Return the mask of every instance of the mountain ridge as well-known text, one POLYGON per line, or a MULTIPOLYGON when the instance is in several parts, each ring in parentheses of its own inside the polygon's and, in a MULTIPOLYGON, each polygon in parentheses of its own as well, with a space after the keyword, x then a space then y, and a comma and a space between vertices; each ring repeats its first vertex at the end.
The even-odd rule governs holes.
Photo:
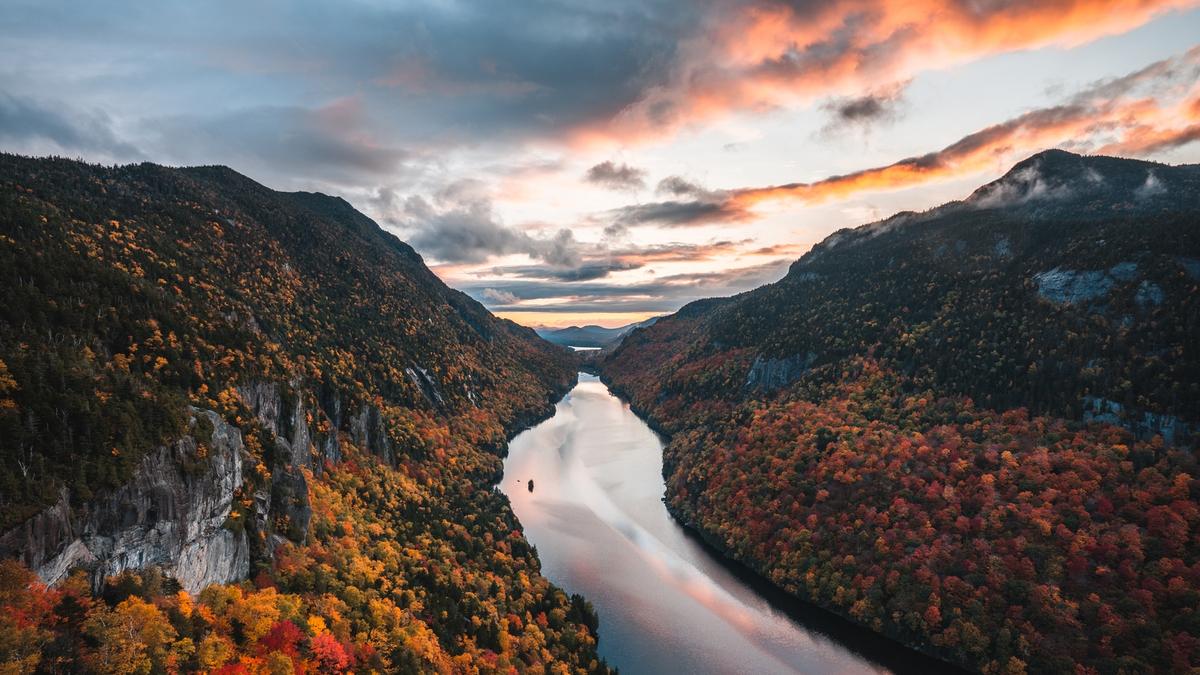
POLYGON ((964 199, 951 201, 923 212, 902 211, 881 220, 834 232, 793 263, 793 267, 805 260, 837 245, 847 238, 858 240, 867 236, 875 236, 909 224, 919 224, 942 216, 977 210, 987 210, 1017 203, 1033 209, 1040 207, 1042 212, 1024 214, 1042 218, 1060 216, 1064 208, 1078 203, 1080 195, 1057 192, 1070 180, 1071 186, 1089 188, 1085 193, 1094 195, 1113 186, 1105 180, 1120 179, 1115 188, 1125 190, 1127 199, 1134 200, 1123 205, 1125 210, 1137 212, 1140 201, 1142 207, 1155 205, 1153 198, 1163 195, 1169 188, 1161 185, 1139 196, 1137 190, 1158 179, 1157 169, 1165 172, 1169 179, 1178 181, 1174 194, 1190 195, 1190 202, 1194 207, 1200 187, 1200 164, 1172 165, 1137 159, 1082 155, 1059 149, 1052 149, 1037 153, 1015 164, 1002 177, 978 187, 964 199), (1134 177, 1132 168, 1146 171, 1134 177), (1038 182, 1048 179, 1048 184, 1038 182), (1065 175, 1074 170, 1074 175, 1065 175))
POLYGON ((1191 534, 1200 529, 1200 467, 1192 450, 1200 412, 1200 324, 1200 169, 1052 152, 1033 156, 963 201, 834 233, 794 263, 783 280, 735 296, 692 303, 623 341, 599 366, 605 381, 670 438, 663 458, 669 508, 682 522, 786 591, 951 662, 982 672, 1060 672, 1082 667, 1166 672, 1197 664, 1171 645, 1196 633, 1195 614, 1176 604, 1164 585, 1173 574, 1178 592, 1200 598, 1200 550, 1191 534), (1081 641, 1081 622, 1093 624, 1106 615, 1106 642, 1081 641))
POLYGON ((571 326, 560 328, 543 327, 535 329, 539 336, 553 343, 565 346, 593 348, 610 348, 620 343, 622 339, 632 331, 652 325, 657 321, 658 317, 652 318, 612 328, 592 324, 581 326, 571 326))
POLYGON ((51 608, 23 628, 22 653, 49 668, 76 670, 107 657, 94 650, 111 645, 98 631, 136 611, 152 617, 180 640, 152 653, 153 668, 261 668, 267 657, 303 668, 447 671, 460 659, 507 668, 558 665, 599 672, 607 669, 595 652, 596 617, 584 599, 563 593, 538 574, 539 563, 502 495, 493 489, 506 439, 549 413, 576 374, 569 354, 443 284, 408 246, 336 197, 274 191, 225 167, 171 168, 148 164, 111 167, 2 154, 0 163, 0 455, 0 571, 6 600, 51 608), (47 589, 10 561, 14 556, 58 586, 47 589), (539 626, 538 644, 508 639, 528 624, 539 626), (66 616, 54 614, 60 596, 89 611, 66 616), (181 588, 199 595, 185 601, 174 592, 181 588), (263 625, 243 633, 249 615, 263 625))

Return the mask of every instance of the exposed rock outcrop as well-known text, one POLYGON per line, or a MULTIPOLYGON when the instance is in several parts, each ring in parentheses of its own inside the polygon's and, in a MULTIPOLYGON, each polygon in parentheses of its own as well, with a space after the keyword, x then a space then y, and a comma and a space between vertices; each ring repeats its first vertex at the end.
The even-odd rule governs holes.
POLYGON ((413 384, 417 387, 428 402, 436 408, 441 408, 445 406, 445 401, 440 391, 440 388, 436 379, 428 370, 417 365, 413 365, 405 369, 405 373, 413 384))
POLYGON ((746 387, 756 390, 767 392, 786 386, 795 381, 817 361, 817 355, 812 352, 803 355, 799 354, 784 358, 765 358, 760 354, 754 361, 747 376, 746 387))
MULTIPOLYGON (((320 410, 308 410, 305 392, 268 382, 258 382, 239 386, 238 393, 262 425, 274 434, 270 485, 255 491, 255 530, 271 540, 265 549, 256 553, 267 558, 272 557, 275 546, 284 540, 277 535, 302 544, 306 539, 311 514, 307 482, 303 469, 314 466, 313 458, 316 448, 309 420, 324 417, 320 410), (282 532, 273 531, 280 524, 282 532)), ((335 427, 331 426, 330 441, 321 445, 336 459, 341 457, 335 427)))
POLYGON ((349 422, 351 439, 356 446, 367 449, 371 453, 381 458, 388 463, 393 463, 397 460, 381 412, 378 407, 369 404, 364 406, 356 415, 351 416, 349 422))
POLYGON ((1105 270, 1090 270, 1084 271, 1055 268, 1035 275, 1039 295, 1045 299, 1058 304, 1083 304, 1106 297, 1117 283, 1131 281, 1136 278, 1138 269, 1136 263, 1124 262, 1105 270))
POLYGON ((304 395, 289 391, 286 398, 279 384, 266 382, 258 382, 237 387, 243 401, 256 417, 275 437, 277 463, 298 467, 311 466, 313 442, 304 395))
POLYGON ((69 493, 64 489, 57 503, 0 537, 0 555, 21 557, 47 584, 57 582, 78 565, 90 569, 95 581, 131 569, 159 566, 192 593, 210 584, 234 581, 248 576, 250 560, 248 542, 243 528, 228 526, 236 490, 243 484, 243 446, 241 433, 212 412, 192 408, 191 434, 144 457, 130 482, 107 495, 72 510, 69 493))
POLYGON ((1096 396, 1086 396, 1083 400, 1084 408, 1083 419, 1087 422, 1101 422, 1123 427, 1141 439, 1147 439, 1157 435, 1161 436, 1165 445, 1184 445, 1190 443, 1195 433, 1195 429, 1174 415, 1128 410, 1118 402, 1096 396))
POLYGON ((1165 294, 1161 286, 1150 281, 1146 280, 1141 283, 1138 288, 1135 297, 1135 302, 1142 307, 1158 306, 1164 302, 1165 294))

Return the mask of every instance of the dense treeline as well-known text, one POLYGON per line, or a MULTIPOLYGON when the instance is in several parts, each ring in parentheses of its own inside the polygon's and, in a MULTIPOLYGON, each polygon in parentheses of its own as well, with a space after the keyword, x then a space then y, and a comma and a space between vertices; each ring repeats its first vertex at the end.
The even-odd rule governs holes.
POLYGON ((1045 153, 1017 166, 1008 176, 966 200, 922 214, 903 214, 863 228, 835 234, 797 262, 784 280, 744 295, 713 314, 707 332, 723 346, 752 348, 767 358, 813 354, 815 366, 869 352, 889 360, 909 376, 914 386, 967 395, 981 405, 1000 409, 1019 406, 1072 419, 1082 416, 1084 396, 1100 396, 1120 403, 1128 413, 1164 413, 1194 421, 1200 419, 1200 232, 1200 167, 1171 167, 1102 157, 1084 158, 1066 153, 1045 153), (1008 194, 1009 202, 987 208, 991 194, 1021 189, 1034 194, 1008 194), (1151 175, 1163 192, 1150 196, 1138 196, 1151 175), (1065 287, 1055 295, 1050 273, 1057 271, 1065 287))
MULTIPOLYGON (((225 168, 170 169, 149 165, 104 168, 71 161, 0 155, 0 533, 21 522, 67 492, 74 508, 126 482, 147 452, 187 432, 187 405, 216 411, 243 433, 247 479, 227 527, 252 529, 253 583, 211 590, 194 600, 173 594, 170 579, 133 591, 89 595, 77 579, 56 590, 41 588, 16 568, 6 567, 0 622, 0 660, 47 672, 82 669, 145 673, 222 667, 231 672, 281 672, 315 670, 605 670, 595 653, 596 618, 582 598, 569 598, 546 581, 504 498, 492 489, 506 436, 549 410, 574 377, 572 357, 440 283, 410 248, 338 199, 315 194, 273 192, 225 168), (254 383, 273 383, 287 402, 306 401, 311 443, 299 465, 281 456, 274 433, 257 419, 243 392, 254 383), (353 412, 376 409, 389 442, 386 457, 353 443, 347 425, 353 412), (266 529, 256 521, 255 493, 312 510, 311 522, 288 521, 289 510, 276 507, 266 529), (226 613, 245 601, 276 618, 260 634, 226 613), (130 644, 111 644, 116 626, 130 624, 130 644), (333 435, 341 440, 334 457, 322 450, 333 435), (30 635, 41 636, 37 652, 25 650, 30 635), (110 659, 108 649, 127 650, 130 659, 110 659)), ((203 437, 194 461, 204 462, 203 437)))
POLYGON ((1200 266, 1196 169, 1051 153, 1034 158, 966 201, 836 234, 796 263, 784 281, 734 298, 699 303, 630 336, 602 366, 606 379, 671 437, 664 459, 670 508, 705 537, 788 591, 922 649, 983 672, 1179 672, 1200 666, 1200 490, 1193 434, 1200 415, 1200 266), (1163 189, 1145 196, 1150 171, 1163 189), (1099 417, 1088 401, 1106 401, 1099 417))
POLYGON ((344 463, 330 466, 328 474, 313 485, 314 541, 307 545, 286 544, 277 554, 277 567, 239 585, 211 585, 194 598, 152 569, 111 578, 99 594, 93 594, 83 570, 55 588, 48 588, 15 561, 0 561, 0 646, 1 666, 19 672, 157 673, 162 672, 271 673, 334 672, 599 672, 605 669, 595 655, 598 620, 589 602, 576 594, 569 597, 539 575, 537 561, 500 493, 462 488, 462 494, 440 495, 430 490, 440 483, 414 480, 355 450, 344 463))

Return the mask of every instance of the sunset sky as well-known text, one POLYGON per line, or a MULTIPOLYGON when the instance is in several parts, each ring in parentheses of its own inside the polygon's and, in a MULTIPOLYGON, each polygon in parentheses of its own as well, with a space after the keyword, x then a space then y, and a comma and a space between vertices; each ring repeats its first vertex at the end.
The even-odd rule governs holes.
POLYGON ((0 151, 79 157, 105 163, 225 164, 279 190, 315 190, 342 196, 414 247, 446 282, 471 294, 497 313, 527 325, 622 324, 674 310, 692 299, 739 292, 780 278, 791 261, 836 229, 962 197, 1030 153, 1050 147, 1184 163, 1200 161, 1200 0, 1103 2, 970 0, 952 1, 560 1, 290 2, 67 2, 7 0, 0 9, 0 151))

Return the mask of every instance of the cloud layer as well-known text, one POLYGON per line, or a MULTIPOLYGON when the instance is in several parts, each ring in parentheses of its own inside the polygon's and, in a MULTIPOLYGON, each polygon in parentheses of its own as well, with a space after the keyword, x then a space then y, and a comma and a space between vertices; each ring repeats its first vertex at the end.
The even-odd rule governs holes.
POLYGON ((676 57, 654 83, 613 122, 579 132, 586 138, 614 134, 627 140, 660 135, 664 130, 701 122, 737 110, 762 110, 831 95, 859 96, 879 82, 902 82, 923 71, 942 69, 995 54, 1048 46, 1075 46, 1103 36, 1127 31, 1169 11, 1196 6, 1195 0, 1125 0, 1103 3, 1086 0, 1020 0, 982 3, 971 0, 922 0, 900 3, 883 0, 754 0, 715 4, 705 16, 700 32, 682 39, 676 57))
MULTIPOLYGON (((292 156, 282 147, 315 133, 308 155, 330 158, 354 175, 392 166, 391 146, 417 151, 472 142, 548 140, 572 143, 618 143, 661 138, 678 130, 738 111, 756 111, 834 97, 833 112, 843 119, 865 119, 882 115, 894 98, 877 90, 880 82, 904 82, 918 74, 1014 50, 1075 45, 1137 27, 1169 11, 1196 6, 1200 0, 1012 0, 1007 2, 847 0, 616 0, 600 4, 558 0, 529 3, 498 3, 476 0, 454 3, 294 2, 284 11, 273 11, 270 4, 216 2, 199 5, 121 3, 123 7, 15 1, 0 9, 0 46, 38 67, 0 73, 0 92, 52 95, 63 101, 93 101, 107 117, 128 122, 120 154, 168 149, 156 135, 192 133, 198 141, 180 149, 175 160, 189 162, 215 140, 214 150, 232 147, 279 170, 292 156), (345 126, 330 128, 322 118, 349 99, 359 108, 345 126), (244 124, 260 132, 237 137, 235 127, 244 124)), ((7 139, 53 135, 65 149, 95 150, 96 141, 72 134, 48 111, 37 124, 7 124, 7 139)), ((75 119, 95 131, 95 120, 75 119)))
POLYGON ((1140 155, 1183 145, 1200 139, 1200 45, 1183 54, 1156 62, 1127 75, 1097 82, 1053 106, 1034 109, 965 136, 939 150, 887 164, 814 181, 716 191, 706 190, 673 176, 663 180, 659 191, 692 198, 637 204, 617 209, 607 214, 615 226, 624 228, 651 223, 667 226, 693 226, 753 219, 755 206, 768 201, 812 203, 847 197, 862 192, 900 189, 1004 166, 1015 159, 1048 147, 1061 146, 1080 151, 1095 151, 1101 154, 1140 155))
POLYGON ((855 196, 926 185, 929 195, 939 181, 1004 170, 1016 158, 1047 147, 1143 156, 1169 152, 1200 140, 1200 97, 1196 50, 1046 102, 1042 77, 1077 83, 1119 70, 1115 63, 1168 53, 1160 34, 1176 49, 1200 21, 1200 0, 709 0, 539 0, 517 4, 474 0, 234 2, 176 3, 68 3, 63 0, 14 0, 0 5, 0 50, 11 57, 0 65, 0 150, 74 156, 105 162, 154 161, 176 164, 226 164, 279 189, 319 190, 344 196, 415 246, 450 281, 495 307, 536 311, 630 308, 661 312, 694 297, 735 291, 769 279, 822 233, 862 213, 891 208, 899 198, 878 194, 881 204, 835 204, 855 196), (964 116, 941 109, 933 83, 973 93, 1011 90, 1036 104, 991 100, 964 116), (998 60, 1051 64, 1053 74, 1013 69, 995 83, 966 77, 972 69, 995 73, 998 60), (1103 37, 1129 33, 1102 46, 1080 47, 1103 37))
POLYGON ((578 264, 577 242, 569 229, 560 229, 550 235, 538 236, 503 224, 495 212, 492 202, 481 185, 474 181, 461 181, 448 186, 429 198, 416 195, 401 197, 392 189, 380 189, 374 200, 376 210, 382 214, 385 224, 397 229, 412 246, 439 261, 455 263, 482 263, 495 256, 514 254, 523 254, 556 266, 570 266, 578 264))
POLYGON ((587 182, 596 184, 613 190, 637 190, 645 187, 646 171, 626 164, 618 164, 611 161, 604 161, 589 168, 584 177, 587 182))
POLYGON ((463 290, 485 303, 494 311, 516 313, 551 313, 574 314, 595 312, 659 313, 673 311, 686 302, 709 297, 727 296, 780 280, 793 260, 780 258, 764 263, 711 271, 664 275, 651 281, 625 284, 583 282, 570 284, 556 283, 555 279, 539 280, 521 279, 462 284, 463 290))

